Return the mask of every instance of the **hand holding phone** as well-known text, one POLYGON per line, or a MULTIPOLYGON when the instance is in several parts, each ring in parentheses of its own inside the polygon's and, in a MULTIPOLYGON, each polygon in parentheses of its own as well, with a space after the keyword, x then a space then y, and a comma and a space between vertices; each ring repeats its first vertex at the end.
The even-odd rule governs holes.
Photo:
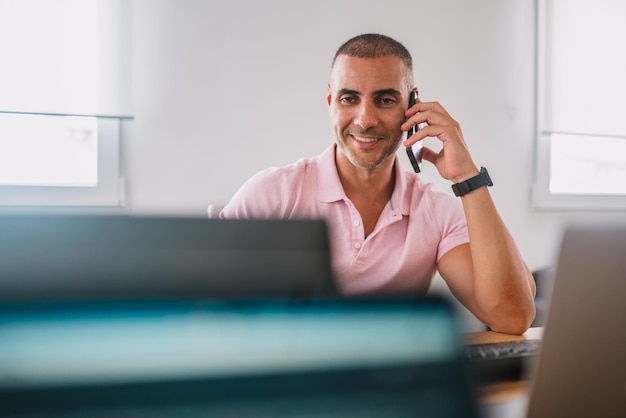
MULTIPOLYGON (((423 145, 422 141, 419 141, 411 146, 405 148, 409 159, 413 168, 416 173, 421 173, 422 151, 423 145)), ((409 108, 416 104, 417 93, 416 91, 411 91, 409 97, 408 109, 409 108)), ((420 129, 420 125, 413 125, 407 132, 407 139, 415 133, 420 129)))

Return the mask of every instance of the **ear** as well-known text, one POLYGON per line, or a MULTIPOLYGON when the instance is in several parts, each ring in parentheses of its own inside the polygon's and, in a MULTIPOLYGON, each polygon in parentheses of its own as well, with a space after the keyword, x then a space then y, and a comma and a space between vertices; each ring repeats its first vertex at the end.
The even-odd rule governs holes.
POLYGON ((330 84, 328 84, 327 89, 327 105, 330 106, 331 102, 332 99, 331 88, 330 84))

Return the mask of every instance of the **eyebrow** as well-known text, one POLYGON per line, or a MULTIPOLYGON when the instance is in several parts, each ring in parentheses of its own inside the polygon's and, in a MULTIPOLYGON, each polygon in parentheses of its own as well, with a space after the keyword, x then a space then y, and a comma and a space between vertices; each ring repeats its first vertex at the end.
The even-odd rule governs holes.
POLYGON ((337 91, 337 95, 351 94, 354 95, 360 95, 360 91, 359 93, 358 91, 345 88, 343 88, 337 91))
MULTIPOLYGON (((387 89, 382 89, 374 91, 374 95, 378 96, 381 95, 388 95, 401 96, 401 92, 395 89, 391 88, 385 88, 387 89)), ((362 94, 358 91, 350 89, 344 88, 339 90, 338 90, 337 94, 339 95, 350 94, 358 95, 362 94)))
POLYGON ((388 95, 401 96, 402 94, 401 92, 395 89, 391 88, 386 88, 388 89, 383 89, 375 91, 375 95, 388 95))

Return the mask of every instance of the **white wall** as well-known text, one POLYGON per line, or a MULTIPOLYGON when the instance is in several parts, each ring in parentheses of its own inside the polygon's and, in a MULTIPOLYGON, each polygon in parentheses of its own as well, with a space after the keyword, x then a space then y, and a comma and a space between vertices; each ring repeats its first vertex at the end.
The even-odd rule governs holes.
MULTIPOLYGON (((133 0, 133 104, 135 119, 124 129, 123 158, 128 207, 131 212, 205 215, 208 203, 224 203, 247 178, 262 168, 289 163, 301 157, 319 154, 332 140, 325 101, 330 62, 337 47, 351 36, 364 32, 383 32, 403 42, 414 55, 416 80, 422 100, 439 100, 460 123, 477 164, 488 167, 495 184, 491 192, 531 269, 552 263, 563 223, 575 220, 626 220, 626 213, 576 212, 541 212, 532 209, 529 198, 533 178, 534 94, 534 0, 503 1, 499 0, 385 0, 319 0, 312 2, 285 0, 133 0)), ((440 182, 433 167, 425 164, 424 177, 440 182)))

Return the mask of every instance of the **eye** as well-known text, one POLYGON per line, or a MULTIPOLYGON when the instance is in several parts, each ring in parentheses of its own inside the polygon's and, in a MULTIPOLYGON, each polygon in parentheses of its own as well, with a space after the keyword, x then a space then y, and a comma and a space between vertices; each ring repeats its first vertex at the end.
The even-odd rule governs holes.
POLYGON ((391 97, 382 97, 377 100, 378 104, 385 107, 389 107, 394 105, 398 102, 397 101, 395 98, 391 97))
POLYGON ((348 105, 352 105, 358 103, 358 99, 356 96, 350 95, 344 95, 339 97, 339 101, 341 104, 348 105))

